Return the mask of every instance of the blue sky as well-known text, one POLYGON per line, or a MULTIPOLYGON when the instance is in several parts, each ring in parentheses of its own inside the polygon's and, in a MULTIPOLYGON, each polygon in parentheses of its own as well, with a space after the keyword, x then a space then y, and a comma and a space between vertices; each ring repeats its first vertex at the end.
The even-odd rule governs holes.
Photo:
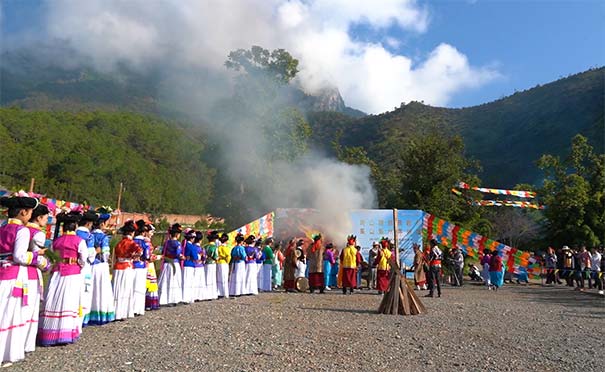
POLYGON ((416 35, 392 29, 391 34, 402 38, 403 44, 400 48, 406 52, 413 51, 412 55, 421 56, 441 42, 447 42, 466 55, 473 66, 493 65, 503 76, 479 88, 463 91, 453 96, 448 106, 457 107, 479 104, 512 94, 516 90, 522 90, 597 66, 605 66, 605 1, 485 1, 479 0, 475 2, 465 1, 433 1, 426 3, 429 9, 430 23, 427 32, 416 35))
MULTIPOLYGON (((480 104, 572 74, 597 66, 605 66, 605 1, 591 0, 567 1, 514 1, 459 0, 455 1, 419 1, 411 7, 428 10, 428 25, 422 33, 412 29, 420 23, 411 21, 412 26, 397 24, 385 28, 379 13, 372 24, 354 22, 369 9, 350 3, 339 3, 350 8, 348 35, 354 41, 382 42, 387 51, 413 60, 412 70, 423 63, 440 44, 445 43, 457 49, 477 71, 484 69, 497 72, 500 77, 487 79, 477 87, 469 87, 469 78, 457 78, 453 81, 464 81, 466 85, 449 87, 446 95, 439 96, 439 83, 427 91, 422 89, 431 79, 418 82, 413 71, 403 71, 400 64, 383 74, 382 79, 388 79, 399 71, 410 76, 401 82, 415 82, 418 87, 411 97, 402 97, 402 92, 393 88, 384 102, 370 102, 376 95, 374 91, 360 92, 355 83, 358 79, 364 87, 371 87, 370 77, 359 78, 358 73, 366 68, 360 63, 346 75, 338 76, 336 80, 347 101, 360 108, 366 103, 368 112, 380 111, 384 107, 394 107, 399 102, 420 97, 434 97, 434 102, 443 102, 451 108, 480 104), (388 45, 386 39, 398 41, 388 45)), ((85 30, 55 25, 71 24, 86 28, 80 20, 108 12, 119 14, 126 20, 141 21, 137 12, 129 14, 127 7, 97 0, 69 3, 62 0, 52 0, 44 4, 37 0, 0 0, 2 5, 2 35, 31 34, 44 36, 45 22, 54 23, 54 33, 47 38, 74 38, 82 44, 75 46, 96 58, 111 56, 136 60, 145 59, 146 53, 153 56, 157 45, 149 45, 147 49, 134 49, 141 54, 137 57, 128 54, 131 48, 112 45, 117 49, 100 50, 107 47, 105 34, 87 39, 85 30)), ((257 24, 264 22, 269 30, 274 26, 270 17, 262 17, 275 11, 270 9, 264 12, 247 8, 261 8, 267 3, 243 1, 240 7, 245 20, 256 19, 257 24)), ((188 26, 180 37, 186 39, 195 34, 205 35, 221 26, 209 24, 206 29, 199 25, 188 26)), ((300 4, 309 4, 307 26, 313 27, 312 18, 335 16, 332 8, 324 15, 325 6, 314 9, 306 0, 300 4)), ((332 75, 339 73, 338 59, 345 54, 335 54, 334 61, 318 59, 315 64, 329 66, 332 62, 332 75)), ((249 42, 254 43, 273 42, 263 33, 250 32, 249 42)), ((157 34, 165 35, 184 21, 176 18, 167 23, 168 31, 160 29, 157 34)), ((230 50, 237 40, 220 39, 215 42, 230 50)), ((384 80, 374 84, 377 92, 386 92, 384 80)), ((191 43, 184 43, 183 51, 201 41, 204 36, 200 36, 191 43)), ((283 33, 289 35, 280 41, 299 40, 301 35, 283 33)), ((146 24, 158 25, 157 18, 147 15, 146 24)), ((221 50, 216 58, 219 66, 227 53, 221 50)), ((315 50, 301 48, 300 53, 307 53, 314 58, 315 50)), ((130 8, 136 8, 137 0, 128 0, 130 8)), ((129 35, 128 28, 123 28, 118 35, 129 35)), ((165 8, 178 6, 165 1, 165 8)), ((174 44, 174 40, 168 39, 162 45, 174 44)), ((379 6, 379 0, 372 0, 369 4, 379 6)), ((337 18, 330 26, 340 24, 337 18)), ((448 76, 441 76, 442 81, 448 81, 448 76)), ((250 31, 242 26, 243 34, 250 31)), ((406 88, 405 93, 414 90, 406 88)), ((204 8, 201 12, 212 11, 204 8)))

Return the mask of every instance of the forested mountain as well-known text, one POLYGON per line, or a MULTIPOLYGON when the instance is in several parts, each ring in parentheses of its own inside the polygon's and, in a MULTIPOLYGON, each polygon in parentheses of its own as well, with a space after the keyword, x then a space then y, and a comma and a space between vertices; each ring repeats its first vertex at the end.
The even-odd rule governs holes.
POLYGON ((81 202, 85 201, 94 205, 107 204, 115 206, 120 182, 124 183, 122 202, 123 209, 132 211, 194 213, 206 212, 212 193, 214 170, 207 167, 202 160, 205 144, 202 138, 176 124, 148 116, 130 113, 84 112, 79 113, 27 111, 16 108, 2 108, 0 112, 0 185, 13 189, 26 188, 30 177, 36 177, 36 191, 57 198, 81 202))
POLYGON ((338 113, 312 113, 309 117, 316 141, 327 147, 336 137, 344 146, 363 146, 372 159, 380 159, 385 151, 391 151, 399 146, 404 146, 407 138, 412 134, 428 130, 437 130, 447 134, 460 134, 465 142, 466 155, 480 161, 483 171, 479 174, 485 185, 496 187, 510 187, 520 183, 538 183, 541 176, 534 162, 544 153, 564 155, 569 151, 570 138, 579 133, 587 137, 597 152, 603 153, 605 145, 605 67, 580 73, 557 81, 514 94, 496 101, 473 107, 458 109, 432 107, 416 102, 411 102, 391 112, 354 119, 338 113))

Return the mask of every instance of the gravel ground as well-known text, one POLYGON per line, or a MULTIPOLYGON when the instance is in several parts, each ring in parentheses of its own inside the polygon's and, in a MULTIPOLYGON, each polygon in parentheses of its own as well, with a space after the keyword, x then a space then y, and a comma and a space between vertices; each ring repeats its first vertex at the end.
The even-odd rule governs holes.
POLYGON ((264 371, 273 370, 349 370, 376 370, 395 369, 407 371, 427 370, 570 371, 603 371, 605 367, 605 299, 592 293, 580 293, 564 287, 517 286, 509 285, 495 293, 477 285, 467 285, 462 288, 445 288, 442 298, 423 298, 428 314, 407 317, 375 314, 381 298, 373 291, 365 291, 345 296, 335 290, 324 295, 274 293, 165 308, 137 318, 100 327, 87 327, 77 344, 59 347, 39 348, 24 361, 9 366, 5 370, 40 371, 119 370, 123 371, 186 370, 264 371))

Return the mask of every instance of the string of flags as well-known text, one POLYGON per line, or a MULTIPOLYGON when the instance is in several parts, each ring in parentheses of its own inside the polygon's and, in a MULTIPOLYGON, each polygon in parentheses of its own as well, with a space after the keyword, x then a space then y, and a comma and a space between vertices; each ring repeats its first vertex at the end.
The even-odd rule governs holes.
MULTIPOLYGON (((467 190, 472 190, 490 194, 514 196, 517 197, 531 199, 536 197, 536 193, 528 191, 502 189, 484 188, 475 186, 471 186, 463 182, 458 182, 455 188, 451 189, 452 193, 461 197, 465 197, 464 193, 458 189, 467 190)), ((469 204, 476 206, 481 206, 526 208, 539 210, 544 209, 544 206, 537 203, 527 201, 507 200, 482 200, 466 197, 469 204)))

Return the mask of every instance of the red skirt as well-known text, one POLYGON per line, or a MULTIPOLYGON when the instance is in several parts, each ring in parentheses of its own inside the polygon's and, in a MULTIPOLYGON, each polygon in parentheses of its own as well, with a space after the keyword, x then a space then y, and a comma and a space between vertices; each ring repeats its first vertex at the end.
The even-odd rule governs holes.
POLYGON ((382 291, 383 292, 387 290, 388 288, 389 282, 390 276, 389 278, 390 271, 388 270, 377 270, 377 279, 376 286, 378 291, 382 291))
POLYGON ((283 285, 284 289, 287 290, 295 290, 296 288, 296 280, 284 280, 283 285))
POLYGON ((309 273, 309 279, 308 277, 309 282, 309 286, 312 288, 324 288, 325 286, 324 281, 324 277, 323 273, 309 273))
POLYGON ((357 269, 353 268, 343 268, 342 284, 343 288, 354 288, 358 285, 356 285, 357 269))

